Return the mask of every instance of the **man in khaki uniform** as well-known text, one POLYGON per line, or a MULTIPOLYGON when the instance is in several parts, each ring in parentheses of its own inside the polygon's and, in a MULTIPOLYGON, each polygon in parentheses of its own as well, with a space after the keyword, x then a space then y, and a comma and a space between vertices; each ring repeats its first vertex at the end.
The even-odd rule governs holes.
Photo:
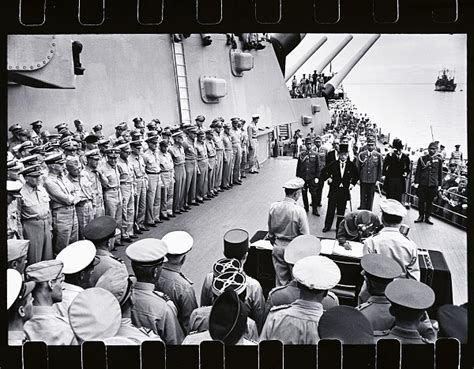
POLYGON ((181 130, 175 130, 172 134, 173 140, 174 142, 169 151, 172 157, 174 166, 174 185, 173 208, 173 214, 180 214, 189 211, 185 208, 186 198, 186 181, 185 158, 185 154, 184 149, 182 145, 183 141, 183 134, 181 130))

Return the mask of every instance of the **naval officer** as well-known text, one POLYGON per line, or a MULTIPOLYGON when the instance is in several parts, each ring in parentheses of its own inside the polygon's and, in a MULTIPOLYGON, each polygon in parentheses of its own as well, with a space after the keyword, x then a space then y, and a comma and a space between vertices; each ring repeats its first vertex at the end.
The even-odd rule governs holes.
POLYGON ((287 284, 291 279, 291 273, 288 265, 284 260, 284 249, 293 239, 300 235, 309 234, 309 226, 306 211, 296 203, 301 194, 301 190, 305 183, 303 179, 299 178, 295 178, 286 182, 283 187, 285 190, 285 200, 276 202, 271 205, 268 218, 268 238, 273 245, 272 256, 273 262, 275 269, 276 286, 281 286, 287 284))
POLYGON ((176 307, 169 297, 164 293, 155 289, 155 287, 158 283, 167 251, 167 244, 161 240, 148 238, 140 240, 133 243, 126 249, 126 253, 131 262, 132 268, 137 279, 132 296, 134 303, 132 310, 132 323, 138 327, 144 327, 152 330, 156 334, 167 344, 175 345, 180 344, 184 338, 183 332, 178 320, 176 307))
POLYGON ((26 340, 26 336, 24 330, 24 325, 28 320, 32 318, 33 313, 32 312, 33 308, 32 304, 33 300, 31 293, 35 287, 35 281, 25 282, 24 283, 22 275, 16 269, 7 269, 6 278, 7 276, 7 306, 8 328, 8 345, 13 346, 21 346, 26 340))
POLYGON ((94 271, 91 277, 90 285, 94 287, 99 277, 108 270, 114 268, 124 269, 126 272, 126 267, 122 260, 114 256, 110 251, 114 244, 114 239, 118 225, 114 218, 107 216, 103 216, 94 219, 84 228, 84 238, 93 242, 96 248, 96 255, 99 260, 98 264, 94 266, 94 271))
POLYGON ((163 236, 162 241, 166 243, 168 250, 166 256, 168 260, 164 263, 158 283, 158 289, 169 296, 176 306, 178 311, 178 319, 184 332, 188 332, 189 320, 191 314, 198 306, 193 286, 193 282, 184 275, 181 270, 186 258, 187 253, 191 250, 194 242, 192 236, 188 233, 184 231, 172 231, 163 236))
POLYGON ((395 320, 394 326, 390 329, 379 333, 377 339, 395 339, 399 340, 401 344, 423 344, 430 343, 430 341, 422 337, 418 330, 421 318, 424 314, 426 310, 432 306, 435 300, 435 296, 434 292, 428 285, 414 280, 404 279, 397 279, 390 283, 385 290, 385 295, 391 304, 390 309, 390 313, 394 316, 395 320))
POLYGON ((117 300, 120 305, 121 313, 121 318, 120 327, 115 336, 124 337, 133 341, 133 344, 140 345, 142 342, 150 340, 157 341, 162 341, 158 336, 154 334, 152 330, 143 327, 138 328, 132 324, 131 316, 131 312, 133 304, 131 297, 133 290, 133 283, 131 279, 125 271, 121 269, 111 269, 101 276, 97 282, 96 287, 105 289, 111 293, 117 300))
POLYGON ((414 221, 417 223, 424 222, 428 224, 433 225, 430 219, 433 201, 437 194, 441 189, 442 179, 443 175, 442 171, 443 163, 441 159, 436 154, 438 148, 437 143, 433 142, 428 145, 428 154, 419 158, 417 163, 414 182, 417 189, 419 217, 414 221))
MULTIPOLYGON (((291 270, 297 262, 305 257, 319 255, 321 250, 321 243, 319 239, 312 235, 301 235, 292 240, 285 248, 284 257, 285 262, 290 266, 291 270)), ((300 290, 298 286, 298 282, 293 278, 289 283, 284 286, 276 287, 270 291, 266 302, 264 320, 267 317, 271 309, 275 306, 290 304, 297 300, 300 295, 300 290)), ((339 304, 337 296, 332 292, 328 290, 328 295, 322 299, 323 310, 327 310, 339 304)))
POLYGON ((402 270, 399 264, 392 259, 386 256, 378 254, 367 254, 362 257, 361 261, 361 265, 365 282, 367 286, 367 291, 370 296, 366 302, 356 308, 370 321, 374 331, 381 331, 389 329, 393 326, 395 319, 390 313, 390 302, 385 295, 385 290, 387 285, 402 274, 402 270))
POLYGON ((322 256, 308 256, 296 262, 293 269, 293 275, 301 291, 300 298, 288 305, 276 306, 271 309, 262 331, 260 340, 279 340, 286 344, 317 344, 319 340, 318 329, 318 323, 324 311, 321 303, 323 299, 327 294, 328 290, 336 286, 341 277, 341 273, 338 267, 333 261, 326 257, 322 256))
POLYGON ((77 241, 78 237, 78 221, 75 206, 79 201, 74 185, 70 182, 64 174, 65 168, 65 160, 62 153, 54 153, 45 158, 45 163, 48 165, 49 173, 44 182, 44 186, 51 200, 50 204, 52 213, 53 241, 53 253, 57 254, 65 247, 71 243, 77 241))
POLYGON ((26 281, 34 281, 36 285, 32 292, 33 298, 33 316, 29 321, 25 323, 24 328, 28 340, 35 341, 42 341, 49 345, 72 345, 77 344, 74 334, 69 324, 68 320, 60 316, 53 308, 54 303, 61 302, 62 298, 62 284, 64 280, 64 274, 62 273, 63 265, 62 261, 58 260, 47 260, 28 266, 25 271, 26 281))
POLYGON ((81 240, 71 244, 65 248, 57 255, 56 260, 63 262, 64 266, 62 271, 65 277, 62 287, 62 301, 53 304, 53 307, 58 314, 68 320, 68 310, 72 302, 77 295, 85 289, 92 287, 90 283, 91 276, 93 272, 94 266, 98 264, 99 260, 96 256, 96 249, 93 243, 88 240, 81 240))

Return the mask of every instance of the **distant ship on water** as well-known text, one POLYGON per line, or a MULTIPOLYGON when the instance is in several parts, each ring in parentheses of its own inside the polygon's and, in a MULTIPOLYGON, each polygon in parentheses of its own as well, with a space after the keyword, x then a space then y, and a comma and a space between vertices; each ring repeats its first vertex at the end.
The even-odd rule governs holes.
POLYGON ((439 73, 437 79, 435 83, 435 91, 452 92, 454 92, 456 88, 457 84, 455 82, 454 76, 454 72, 444 68, 439 73))

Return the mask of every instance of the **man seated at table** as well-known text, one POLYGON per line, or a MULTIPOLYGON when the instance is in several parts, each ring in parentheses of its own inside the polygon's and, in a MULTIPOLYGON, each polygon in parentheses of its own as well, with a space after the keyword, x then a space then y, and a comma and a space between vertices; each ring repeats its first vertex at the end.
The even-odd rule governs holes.
POLYGON ((380 221, 376 215, 370 211, 366 210, 357 211, 351 212, 345 215, 338 227, 336 237, 340 246, 343 246, 348 250, 352 249, 348 241, 361 242, 379 230, 381 227, 380 221))

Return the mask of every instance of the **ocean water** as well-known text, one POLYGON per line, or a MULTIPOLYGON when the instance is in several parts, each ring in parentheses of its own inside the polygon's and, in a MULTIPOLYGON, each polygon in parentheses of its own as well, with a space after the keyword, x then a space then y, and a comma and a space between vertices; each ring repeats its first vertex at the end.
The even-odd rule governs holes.
POLYGON ((434 83, 429 84, 344 84, 344 89, 348 97, 356 106, 359 113, 366 113, 377 126, 382 128, 382 133, 390 133, 390 140, 397 136, 412 149, 425 148, 432 140, 430 125, 432 127, 434 140, 439 140, 441 144, 445 145, 448 153, 454 150, 454 144, 461 144, 461 151, 467 154, 467 109, 466 92, 467 86, 459 83, 455 92, 434 92, 434 83))

